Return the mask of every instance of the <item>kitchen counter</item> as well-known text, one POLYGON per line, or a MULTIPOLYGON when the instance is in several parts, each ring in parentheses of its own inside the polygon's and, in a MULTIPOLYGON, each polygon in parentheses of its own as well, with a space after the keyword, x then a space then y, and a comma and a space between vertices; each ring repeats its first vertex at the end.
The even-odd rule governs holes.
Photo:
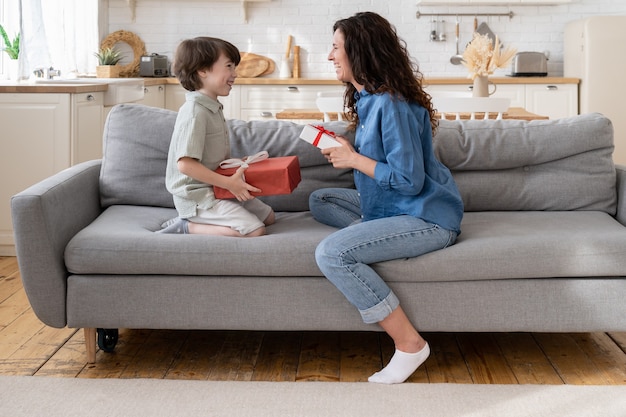
MULTIPOLYGON (((579 84, 581 79, 566 77, 552 77, 548 76, 538 77, 506 77, 489 77, 490 81, 496 84, 575 84, 579 84)), ((425 77, 424 81, 426 85, 448 85, 465 84, 470 85, 474 82, 469 78, 457 77, 451 78, 435 77, 429 79, 425 77)))
MULTIPOLYGON (((74 81, 67 84, 58 83, 54 84, 41 84, 25 82, 18 83, 5 81, 0 83, 0 93, 77 93, 107 91, 108 86, 101 81, 97 83, 90 83, 89 78, 85 78, 85 82, 78 84, 74 81)), ((333 79, 282 78, 260 78, 237 78, 234 84, 241 85, 343 85, 340 81, 333 79)), ((580 80, 576 78, 554 77, 493 77, 489 79, 496 84, 579 84, 580 80)), ((440 77, 425 78, 425 85, 471 85, 472 81, 468 78, 458 77, 445 78, 440 77)), ((179 84, 178 80, 173 77, 163 77, 159 78, 144 78, 144 86, 179 84)))
POLYGON ((89 81, 85 81, 85 83, 76 84, 75 82, 65 84, 59 83, 53 84, 40 84, 24 82, 22 83, 4 81, 0 83, 0 93, 68 93, 72 94, 76 93, 97 92, 104 92, 108 90, 108 85, 101 83, 89 83, 89 81))
MULTIPOLYGON (((276 114, 276 119, 291 120, 295 119, 300 120, 323 120, 323 113, 316 109, 285 109, 285 110, 276 114)), ((539 115, 529 112, 522 108, 512 107, 502 114, 502 119, 531 120, 545 120, 550 118, 546 116, 539 115)), ((460 115, 461 119, 470 119, 470 113, 461 113, 460 115)), ((337 113, 330 113, 329 116, 332 120, 337 120, 337 113)), ((475 118, 480 119, 484 117, 484 113, 477 113, 475 118)), ((497 115, 496 113, 491 113, 488 118, 495 119, 497 115)))
MULTIPOLYGON (((292 85, 296 84, 303 85, 342 85, 342 82, 334 79, 280 78, 237 78, 234 84, 245 85, 292 85)), ((488 79, 497 84, 577 84, 581 81, 577 78, 555 77, 508 77, 491 77, 488 79)), ((432 85, 448 85, 462 84, 472 85, 472 79, 461 77, 434 77, 429 79, 425 77, 425 83, 432 85)), ((153 85, 179 84, 178 80, 173 77, 166 77, 162 78, 144 78, 144 82, 146 86, 153 85)))

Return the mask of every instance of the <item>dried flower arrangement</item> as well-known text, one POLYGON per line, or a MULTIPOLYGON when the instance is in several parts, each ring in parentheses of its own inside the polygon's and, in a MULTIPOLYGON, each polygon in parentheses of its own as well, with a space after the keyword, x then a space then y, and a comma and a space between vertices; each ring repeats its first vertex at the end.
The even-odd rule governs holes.
POLYGON ((468 68, 470 72, 468 78, 474 79, 478 76, 487 76, 493 73, 496 69, 508 66, 517 50, 509 47, 502 51, 502 45, 496 35, 494 43, 487 34, 482 35, 475 32, 471 41, 463 53, 463 59, 462 64, 468 68))

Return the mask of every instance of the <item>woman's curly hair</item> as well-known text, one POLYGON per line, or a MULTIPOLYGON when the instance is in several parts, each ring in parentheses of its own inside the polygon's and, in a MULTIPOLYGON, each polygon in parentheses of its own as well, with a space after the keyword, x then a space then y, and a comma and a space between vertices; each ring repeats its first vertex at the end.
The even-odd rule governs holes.
MULTIPOLYGON (((338 20, 333 27, 333 33, 338 30, 344 35, 345 40, 344 47, 351 64, 354 78, 357 83, 363 85, 366 90, 371 93, 389 93, 400 99, 420 104, 429 112, 431 127, 434 135, 438 124, 430 95, 424 91, 422 84, 423 76, 418 67, 417 63, 411 59, 406 46, 406 42, 398 36, 395 28, 384 18, 374 12, 360 12, 349 18, 338 20)), ((347 83, 344 97, 344 101, 348 110, 348 119, 353 127, 358 124, 358 115, 356 109, 355 87, 351 83, 347 83)))

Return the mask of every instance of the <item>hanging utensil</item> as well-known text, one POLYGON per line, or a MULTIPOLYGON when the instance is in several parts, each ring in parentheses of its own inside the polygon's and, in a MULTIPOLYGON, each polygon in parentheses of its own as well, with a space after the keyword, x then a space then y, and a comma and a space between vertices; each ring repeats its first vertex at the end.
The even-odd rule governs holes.
POLYGON ((491 30, 486 22, 482 22, 476 31, 481 35, 487 35, 490 39, 495 46, 495 35, 491 30))
POLYGON ((457 16, 455 27, 456 41, 456 54, 451 57, 450 60, 451 64, 455 65, 459 65, 462 63, 463 59, 462 55, 459 54, 459 25, 460 27, 459 21, 457 16))

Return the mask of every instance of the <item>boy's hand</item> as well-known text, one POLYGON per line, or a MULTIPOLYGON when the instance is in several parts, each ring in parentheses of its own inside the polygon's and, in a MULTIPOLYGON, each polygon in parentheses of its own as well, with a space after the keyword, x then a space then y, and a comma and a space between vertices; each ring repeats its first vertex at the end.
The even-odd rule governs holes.
POLYGON ((240 167, 233 175, 229 177, 228 184, 227 189, 236 197, 238 201, 247 201, 254 198, 256 198, 249 193, 252 192, 261 192, 261 190, 245 182, 245 178, 244 175, 246 168, 240 167))

